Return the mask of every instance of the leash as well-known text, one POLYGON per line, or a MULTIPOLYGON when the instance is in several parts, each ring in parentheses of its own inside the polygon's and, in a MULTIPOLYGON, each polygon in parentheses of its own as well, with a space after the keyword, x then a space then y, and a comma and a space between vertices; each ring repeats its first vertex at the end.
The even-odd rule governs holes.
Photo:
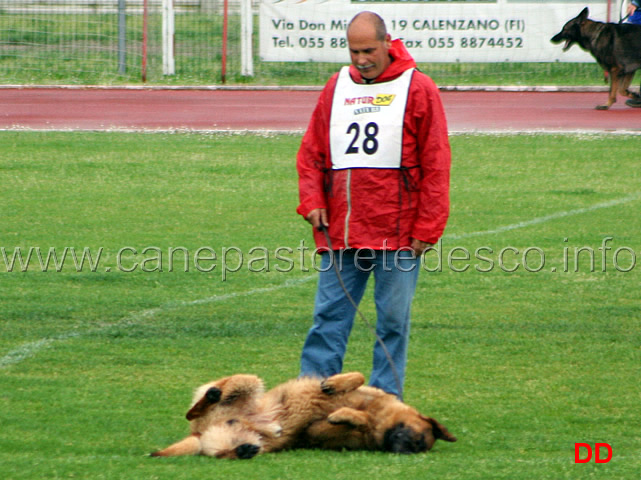
POLYGON ((402 386, 396 365, 383 340, 377 333, 375 329, 361 311, 346 287, 336 261, 335 260, 334 252, 327 228, 326 226, 321 224, 318 230, 323 232, 329 249, 332 256, 332 261, 337 278, 341 287, 349 301, 370 331, 375 337, 377 342, 382 349, 391 367, 393 372, 398 393, 398 397, 402 402, 402 386))
POLYGON ((621 24, 625 22, 630 16, 630 14, 625 14, 627 15, 623 16, 624 9, 623 8, 626 2, 626 0, 621 0, 619 8, 619 17, 620 19, 618 23, 621 24))

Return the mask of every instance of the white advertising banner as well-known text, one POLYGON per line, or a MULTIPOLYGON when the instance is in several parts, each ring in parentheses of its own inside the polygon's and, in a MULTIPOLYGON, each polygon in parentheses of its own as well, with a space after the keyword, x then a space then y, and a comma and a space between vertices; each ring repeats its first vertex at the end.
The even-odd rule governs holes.
POLYGON ((590 9, 590 19, 606 21, 608 5, 605 1, 592 4, 583 2, 556 0, 433 1, 383 0, 368 1, 348 0, 262 0, 260 7, 260 56, 263 61, 350 63, 345 34, 348 22, 358 12, 368 10, 378 13, 385 21, 392 38, 401 38, 417 62, 595 62, 591 56, 576 45, 564 53, 561 44, 552 44, 550 40, 568 20, 576 16, 587 5, 590 9))

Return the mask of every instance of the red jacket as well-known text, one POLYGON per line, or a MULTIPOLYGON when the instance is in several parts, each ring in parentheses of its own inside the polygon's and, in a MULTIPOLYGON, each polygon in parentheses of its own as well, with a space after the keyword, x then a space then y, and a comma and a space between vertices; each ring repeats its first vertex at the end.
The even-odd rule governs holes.
MULTIPOLYGON (((329 130, 332 101, 338 74, 333 75, 321 93, 297 156, 300 204, 296 211, 305 218, 313 209, 326 208, 328 212, 329 232, 333 248, 365 248, 394 250, 411 246, 411 237, 429 243, 436 243, 444 231, 449 213, 449 192, 450 150, 445 115, 437 87, 427 75, 415 70, 410 86, 404 118, 401 169, 360 168, 331 170, 329 130), (349 208, 349 222, 344 223, 349 208)), ((416 64, 400 40, 394 40, 390 52, 393 62, 377 79, 376 83, 393 80, 416 64)), ((314 235, 317 248, 327 247, 325 236, 316 230, 314 235)), ((362 76, 352 64, 350 74, 354 82, 363 83, 362 76)))

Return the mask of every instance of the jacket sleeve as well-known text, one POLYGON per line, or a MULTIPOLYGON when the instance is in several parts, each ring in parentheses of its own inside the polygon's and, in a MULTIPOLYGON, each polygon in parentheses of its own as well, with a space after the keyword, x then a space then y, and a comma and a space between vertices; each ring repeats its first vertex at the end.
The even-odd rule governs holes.
POLYGON ((451 156, 446 119, 438 88, 430 78, 424 75, 419 75, 420 78, 412 88, 412 98, 408 99, 415 108, 412 109, 413 120, 417 141, 416 149, 421 171, 419 202, 416 217, 412 231, 412 237, 431 244, 437 243, 445 228, 449 214, 450 203, 449 194, 451 156))
POLYGON ((297 156, 297 168, 299 180, 299 205, 296 212, 306 218, 311 211, 318 208, 327 208, 324 186, 325 172, 330 164, 329 135, 329 127, 332 101, 337 75, 330 79, 321 93, 307 129, 303 137, 297 156))

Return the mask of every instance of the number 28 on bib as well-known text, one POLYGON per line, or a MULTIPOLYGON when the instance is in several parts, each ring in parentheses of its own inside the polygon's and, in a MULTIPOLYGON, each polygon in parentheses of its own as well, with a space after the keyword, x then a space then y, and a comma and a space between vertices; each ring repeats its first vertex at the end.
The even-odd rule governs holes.
POLYGON ((370 84, 355 84, 349 74, 349 67, 342 67, 334 91, 330 123, 330 143, 333 169, 358 168, 399 168, 401 163, 403 123, 409 88, 414 69, 406 70, 401 76, 389 82, 370 84))

